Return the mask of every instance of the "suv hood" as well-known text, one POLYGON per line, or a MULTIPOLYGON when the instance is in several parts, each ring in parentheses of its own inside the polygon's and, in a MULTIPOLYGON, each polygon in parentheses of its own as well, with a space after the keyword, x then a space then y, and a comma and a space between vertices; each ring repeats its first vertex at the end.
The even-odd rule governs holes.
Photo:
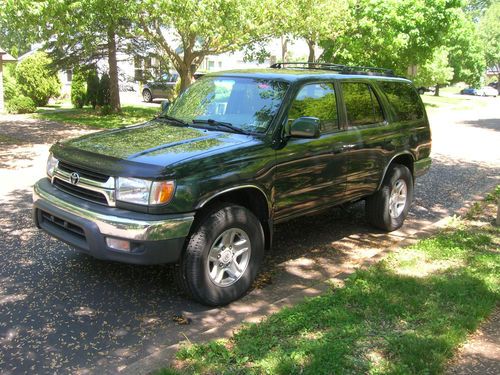
POLYGON ((102 162, 106 159, 108 165, 111 161, 124 160, 130 162, 152 165, 163 168, 189 158, 213 151, 234 147, 252 140, 249 136, 240 134, 197 128, 173 126, 161 120, 153 120, 144 124, 108 131, 100 132, 63 142, 54 147, 55 156, 71 163, 79 164, 92 162, 93 159, 102 162))

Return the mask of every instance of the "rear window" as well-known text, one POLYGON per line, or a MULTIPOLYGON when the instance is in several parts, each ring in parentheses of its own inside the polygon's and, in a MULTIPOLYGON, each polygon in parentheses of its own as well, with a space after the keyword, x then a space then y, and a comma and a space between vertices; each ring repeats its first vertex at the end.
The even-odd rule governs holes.
POLYGON ((422 119, 424 116, 424 111, 419 99, 419 97, 415 89, 410 84, 402 82, 394 82, 382 81, 377 83, 384 92, 388 100, 394 109, 399 121, 405 121, 422 119))

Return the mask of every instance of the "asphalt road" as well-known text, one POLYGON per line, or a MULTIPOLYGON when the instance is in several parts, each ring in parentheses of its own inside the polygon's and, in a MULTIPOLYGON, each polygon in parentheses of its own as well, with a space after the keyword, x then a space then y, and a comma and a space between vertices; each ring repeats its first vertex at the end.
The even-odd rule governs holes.
MULTIPOLYGON (((33 121, 21 116, 2 116, 0 123, 0 173, 0 374, 115 373, 125 366, 151 353, 156 347, 178 341, 178 327, 171 317, 182 312, 202 312, 207 309, 184 298, 173 285, 171 266, 142 267, 103 262, 78 253, 35 229, 32 224, 30 187, 37 178, 43 176, 48 145, 57 139, 83 133, 80 129, 33 121)), ((478 109, 449 112, 430 110, 433 139, 433 165, 429 173, 417 181, 415 203, 408 220, 433 222, 451 214, 468 200, 500 183, 500 98, 473 98, 482 104, 478 109)), ((316 250, 356 233, 373 231, 364 223, 362 202, 346 210, 337 208, 318 216, 303 218, 278 226, 274 252, 268 259, 268 266, 299 257, 306 257, 316 250)), ((356 246, 363 248, 361 240, 356 246)), ((333 251, 331 257, 340 256, 333 251)), ((268 284, 269 289, 278 287, 268 284)))

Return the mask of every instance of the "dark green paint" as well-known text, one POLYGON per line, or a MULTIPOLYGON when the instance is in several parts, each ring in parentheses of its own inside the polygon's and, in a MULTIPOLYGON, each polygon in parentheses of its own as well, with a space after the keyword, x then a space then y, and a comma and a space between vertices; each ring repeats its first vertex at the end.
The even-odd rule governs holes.
POLYGON ((256 194, 265 194, 273 222, 280 221, 342 203, 361 199, 377 190, 391 160, 398 155, 407 155, 424 169, 415 171, 415 176, 423 173, 428 166, 431 143, 429 126, 425 111, 422 119, 400 122, 388 99, 378 86, 377 81, 410 82, 399 78, 352 76, 318 71, 265 69, 218 73, 225 76, 237 76, 281 80, 290 83, 282 105, 265 134, 245 135, 211 129, 177 126, 156 120, 140 125, 96 134, 57 144, 52 149, 56 157, 104 173, 117 176, 130 176, 153 179, 175 179, 177 188, 174 199, 162 209, 161 213, 178 213, 196 210, 216 195, 229 189, 241 187, 254 189, 256 194), (336 124, 316 138, 298 138, 289 136, 288 110, 295 96, 303 85, 316 82, 328 83, 336 90, 336 124), (342 91, 341 81, 361 82, 368 83, 381 104, 385 120, 381 123, 349 127, 342 91))

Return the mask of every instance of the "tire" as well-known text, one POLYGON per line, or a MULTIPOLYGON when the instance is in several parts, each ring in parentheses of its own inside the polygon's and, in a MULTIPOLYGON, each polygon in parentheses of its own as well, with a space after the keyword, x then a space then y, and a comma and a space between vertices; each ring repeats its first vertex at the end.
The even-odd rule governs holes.
POLYGON ((387 231, 393 231, 401 227, 408 214, 413 198, 413 191, 414 187, 412 174, 406 166, 394 164, 387 173, 384 179, 381 189, 366 199, 366 217, 370 224, 380 229, 387 231))
POLYGON ((182 289, 195 300, 203 304, 211 306, 218 306, 225 305, 239 298, 248 291, 254 280, 263 257, 265 245, 263 229, 259 221, 252 212, 243 207, 229 204, 223 204, 215 207, 204 215, 189 238, 188 242, 177 271, 177 279, 182 289))
POLYGON ((153 98, 153 97, 150 91, 146 89, 147 90, 143 90, 142 97, 143 95, 143 100, 146 102, 152 102, 153 98))

